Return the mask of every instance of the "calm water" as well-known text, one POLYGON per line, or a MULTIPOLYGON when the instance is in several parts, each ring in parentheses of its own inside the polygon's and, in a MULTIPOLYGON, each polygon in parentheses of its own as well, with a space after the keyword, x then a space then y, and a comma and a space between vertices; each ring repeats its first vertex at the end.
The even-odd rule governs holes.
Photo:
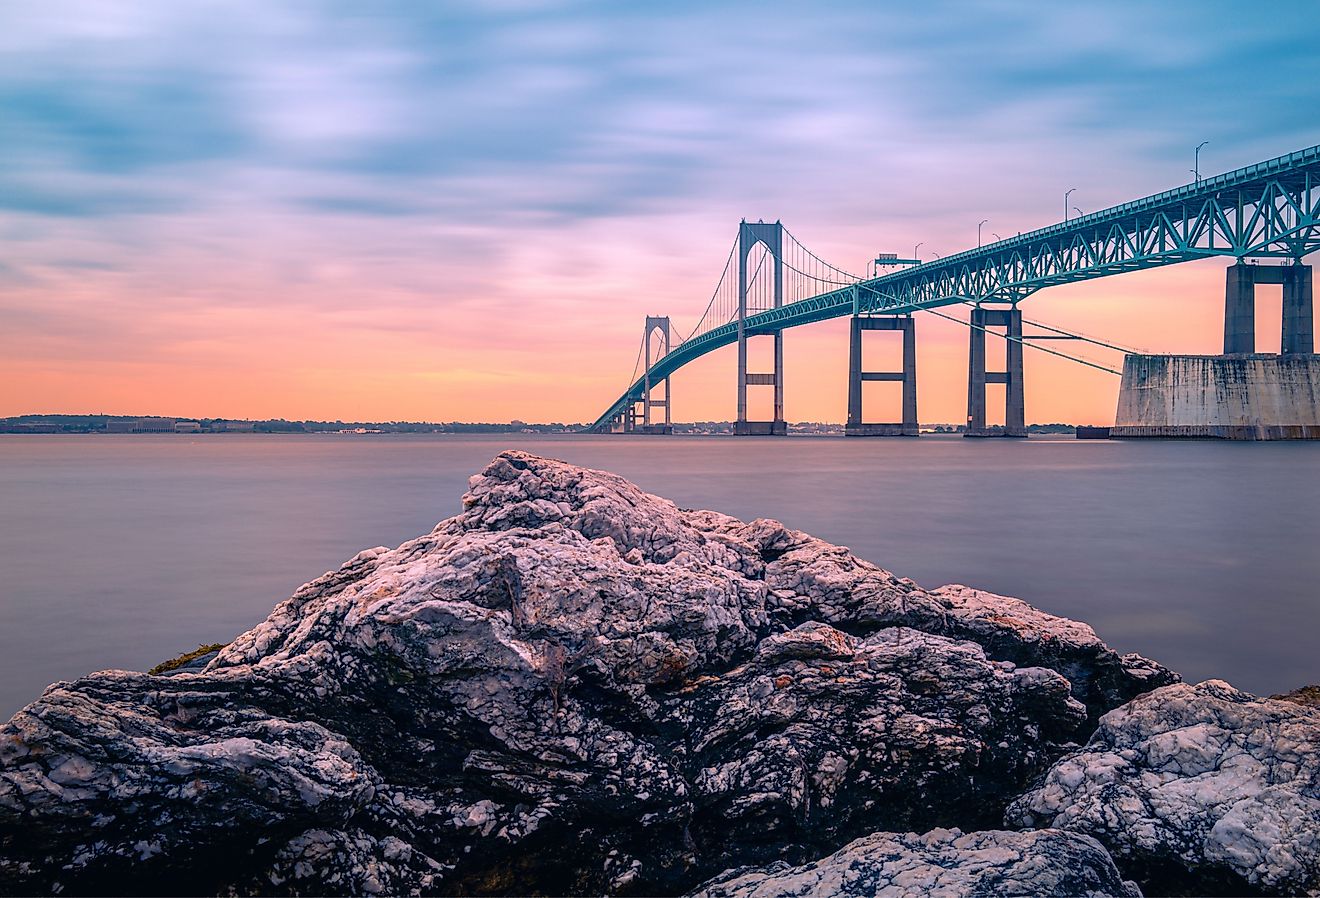
POLYGON ((516 447, 618 472, 684 506, 712 507, 744 518, 772 517, 825 538, 928 586, 957 581, 1024 598, 1048 611, 1089 621, 1112 646, 1158 658, 1192 680, 1215 676, 1262 694, 1320 681, 1315 625, 1320 621, 1320 443, 1257 444, 1080 442, 1073 440, 971 441, 950 437, 892 440, 599 437, 273 436, 22 436, 0 436, 0 716, 7 717, 51 682, 112 666, 139 670, 204 642, 225 641, 260 620, 296 587, 368 546, 398 544, 457 512, 467 478, 502 448, 516 447))

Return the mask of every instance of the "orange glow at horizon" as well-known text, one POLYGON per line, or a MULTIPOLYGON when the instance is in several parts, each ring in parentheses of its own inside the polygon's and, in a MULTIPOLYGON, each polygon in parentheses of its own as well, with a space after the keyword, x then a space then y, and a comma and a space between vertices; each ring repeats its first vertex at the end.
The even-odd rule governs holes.
MULTIPOLYGON (((217 305, 211 297, 181 290, 144 312, 130 282, 70 284, 49 307, 49 325, 19 341, 0 336, 0 413, 142 414, 263 419, 588 422, 620 394, 635 356, 643 314, 670 312, 680 328, 692 325, 676 313, 702 304, 690 300, 697 277, 666 277, 664 265, 685 268, 668 252, 649 258, 617 241, 611 266, 588 266, 588 277, 557 274, 544 257, 511 260, 516 276, 502 287, 504 314, 492 315, 490 302, 469 307, 449 299, 432 303, 414 290, 346 291, 342 271, 288 287, 276 304, 217 305), (644 278, 659 299, 630 296, 626 273, 649 269, 644 278), (536 296, 536 303, 518 303, 521 294, 536 296)), ((1024 317, 1148 351, 1205 353, 1221 349, 1223 263, 1203 261, 1044 290, 1023 303, 1024 317)), ((838 319, 786 332, 786 417, 791 421, 842 421, 846 407, 847 319, 838 319)), ((1108 424, 1112 420, 1119 378, 1029 349, 1026 355, 1028 421, 1108 424)), ((919 414, 923 423, 958 423, 965 418, 967 328, 926 314, 918 317, 919 414)), ((729 420, 734 414, 733 346, 693 362, 674 376, 675 421, 729 420)), ((888 421, 898 415, 897 393, 879 384, 867 385, 865 418, 888 421)), ((1075 341, 1053 341, 1043 345, 1118 368, 1122 355, 1075 341)), ((867 356, 897 362, 897 336, 867 334, 867 356)), ((769 417, 769 389, 751 387, 751 417, 769 417)), ((244 275, 238 269, 224 274, 223 290, 244 291, 244 275)), ((753 368, 771 341, 752 340, 753 368)), ((1262 352, 1275 327, 1262 319, 1262 352)), ((1003 415, 992 390, 990 420, 1003 415)), ((966 320, 966 308, 952 307, 942 311, 966 320)), ((990 337, 991 362, 1003 352, 990 337)), ((1269 315, 1269 292, 1262 290, 1264 315, 1269 315)))

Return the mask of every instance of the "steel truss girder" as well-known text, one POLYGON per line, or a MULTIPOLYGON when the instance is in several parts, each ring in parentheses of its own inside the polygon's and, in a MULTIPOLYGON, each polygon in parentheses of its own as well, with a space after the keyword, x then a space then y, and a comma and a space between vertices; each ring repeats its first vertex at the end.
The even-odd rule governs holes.
MULTIPOLYGON (((748 316, 744 323, 748 335, 771 334, 793 327, 851 314, 900 314, 965 302, 1017 302, 1046 287, 1216 256, 1300 258, 1320 248, 1320 145, 964 252, 748 316)), ((669 375, 693 359, 737 340, 737 322, 728 323, 686 341, 661 359, 598 419, 591 430, 600 430, 622 414, 630 399, 637 398, 648 376, 651 382, 669 375)))

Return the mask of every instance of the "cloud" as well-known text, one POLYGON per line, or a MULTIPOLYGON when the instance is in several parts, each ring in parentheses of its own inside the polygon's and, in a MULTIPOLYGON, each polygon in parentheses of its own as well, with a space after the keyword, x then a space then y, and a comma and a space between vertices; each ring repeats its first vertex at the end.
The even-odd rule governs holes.
MULTIPOLYGON (((1087 211, 1187 181, 1192 146, 1209 138, 1202 170, 1221 171, 1318 141, 1304 110, 1320 108, 1312 51, 1320 30, 1309 1, 1287 0, 1254 17, 1225 1, 1041 6, 1030 2, 876 4, 515 2, 461 4, 143 0, 130 6, 86 0, 12 0, 0 9, 0 226, 6 242, 3 277, 33 314, 16 316, 0 340, 43 347, 42 328, 60 333, 59 352, 70 351, 85 330, 35 313, 53 307, 106 338, 94 352, 110 366, 117 333, 128 340, 196 322, 238 334, 264 313, 281 322, 316 319, 324 341, 432 327, 474 349, 526 334, 561 367, 629 365, 636 346, 601 348, 601 359, 581 362, 582 346, 633 332, 645 312, 669 311, 680 324, 702 311, 739 217, 781 218, 814 249, 843 268, 859 269, 877 250, 951 253, 974 243, 977 220, 1005 236, 1058 220, 1064 189, 1087 211), (86 298, 82 306, 52 302, 52 292, 86 298)), ((344 378, 361 374, 346 351, 340 353, 344 378)))

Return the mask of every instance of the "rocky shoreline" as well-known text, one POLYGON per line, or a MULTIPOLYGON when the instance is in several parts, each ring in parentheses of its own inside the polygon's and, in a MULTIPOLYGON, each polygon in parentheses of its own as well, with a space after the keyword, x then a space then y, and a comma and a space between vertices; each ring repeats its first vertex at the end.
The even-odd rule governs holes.
POLYGON ((1018 895, 1320 894, 1320 710, 1299 700, 1257 699, 1216 680, 1189 686, 1154 661, 1111 651, 1087 625, 1046 614, 1019 600, 957 585, 930 590, 777 522, 680 509, 614 475, 507 451, 472 479, 461 514, 395 549, 373 548, 307 585, 219 652, 156 674, 108 670, 52 687, 0 729, 0 894, 594 894, 746 896, 915 894, 1018 895))

